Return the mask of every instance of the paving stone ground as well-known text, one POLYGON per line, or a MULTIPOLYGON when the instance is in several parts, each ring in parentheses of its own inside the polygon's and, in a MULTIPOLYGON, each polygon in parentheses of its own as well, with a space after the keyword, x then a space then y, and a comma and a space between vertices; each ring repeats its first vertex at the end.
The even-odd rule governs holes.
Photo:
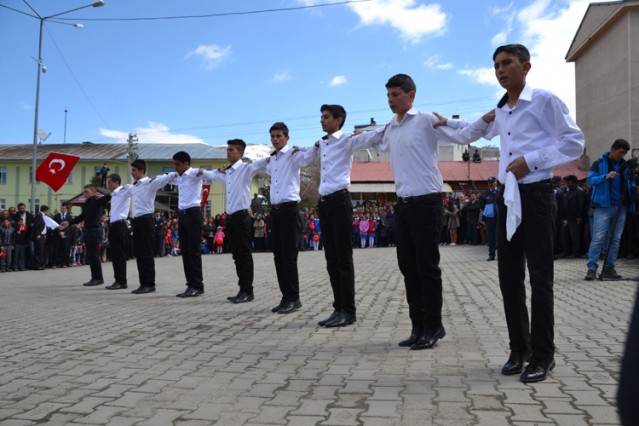
MULTIPOLYGON (((584 282, 585 260, 557 261, 555 289, 557 365, 549 380, 528 386, 499 372, 508 354, 507 333, 497 278, 497 262, 486 262, 486 247, 455 246, 441 248, 444 285, 444 324, 448 334, 433 350, 411 351, 396 345, 411 332, 403 284, 393 248, 355 249, 358 323, 342 329, 321 329, 315 324, 333 311, 323 252, 300 252, 299 264, 303 309, 290 315, 274 314, 269 310, 280 301, 271 253, 255 253, 255 301, 235 306, 225 298, 237 292, 235 271, 230 254, 204 256, 205 296, 181 300, 174 296, 185 287, 180 257, 157 258, 158 293, 136 296, 128 292, 137 286, 135 261, 128 261, 129 290, 112 291, 80 285, 90 277, 88 267, 0 274, 0 425, 378 425, 618 425, 615 397, 621 355, 637 281, 584 282)), ((620 261, 617 270, 626 277, 639 275, 638 261, 620 261)), ((106 284, 113 282, 111 264, 103 264, 106 284)))

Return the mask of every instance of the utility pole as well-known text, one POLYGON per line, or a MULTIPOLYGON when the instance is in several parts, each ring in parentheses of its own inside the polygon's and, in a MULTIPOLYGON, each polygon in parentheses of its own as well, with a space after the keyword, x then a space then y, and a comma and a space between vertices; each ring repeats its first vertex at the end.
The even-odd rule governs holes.
POLYGON ((65 112, 64 127, 64 136, 63 143, 66 144, 67 126, 67 115, 68 111, 65 107, 64 114, 65 112))
POLYGON ((138 158, 137 144, 134 142, 138 142, 137 134, 130 133, 127 140, 128 146, 127 158, 128 162, 127 175, 127 183, 132 183, 132 177, 130 172, 131 170, 131 163, 138 158))

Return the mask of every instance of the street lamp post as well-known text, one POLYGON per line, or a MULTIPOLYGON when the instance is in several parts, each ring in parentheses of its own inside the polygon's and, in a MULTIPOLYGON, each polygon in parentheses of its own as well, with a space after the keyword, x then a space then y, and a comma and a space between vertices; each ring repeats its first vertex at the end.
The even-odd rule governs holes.
MULTIPOLYGON (((45 17, 40 16, 29 4, 29 7, 37 14, 36 18, 40 20, 39 33, 39 43, 37 63, 37 73, 36 90, 35 111, 33 141, 32 167, 31 174, 31 191, 30 208, 33 213, 37 213, 35 210, 36 168, 38 127, 39 109, 40 79, 41 72, 45 72, 46 68, 43 69, 42 58, 42 44, 44 24, 47 20, 78 10, 90 7, 100 7, 105 5, 104 0, 98 0, 90 4, 45 17)), ((82 28, 82 24, 70 24, 78 28, 82 28)))

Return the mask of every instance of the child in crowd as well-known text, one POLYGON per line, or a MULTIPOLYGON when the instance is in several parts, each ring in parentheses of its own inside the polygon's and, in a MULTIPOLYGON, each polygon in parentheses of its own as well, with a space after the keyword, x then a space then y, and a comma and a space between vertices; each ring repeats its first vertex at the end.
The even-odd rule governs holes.
POLYGON ((216 251, 218 255, 223 253, 223 249, 225 234, 224 234, 222 226, 218 226, 215 235, 214 239, 214 243, 216 247, 216 251))

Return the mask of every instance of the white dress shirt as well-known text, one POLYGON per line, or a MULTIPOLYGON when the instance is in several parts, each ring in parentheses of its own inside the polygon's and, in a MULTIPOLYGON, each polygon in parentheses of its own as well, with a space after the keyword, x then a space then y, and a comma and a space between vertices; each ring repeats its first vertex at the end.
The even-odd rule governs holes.
POLYGON ((152 214, 155 210, 155 201, 157 190, 168 184, 174 177, 174 173, 160 175, 152 179, 148 177, 144 177, 133 184, 129 184, 123 187, 123 194, 128 198, 133 196, 133 217, 136 218, 148 214, 152 214))
POLYGON ((225 173, 221 173, 217 170, 208 171, 204 171, 202 175, 203 178, 214 180, 226 185, 226 213, 230 215, 241 210, 245 210, 249 208, 251 203, 250 194, 250 190, 252 179, 257 173, 264 169, 266 162, 266 158, 254 163, 245 163, 240 160, 228 167, 225 173))
POLYGON ((181 175, 179 175, 175 172, 173 172, 173 178, 169 180, 166 184, 173 184, 178 186, 178 208, 181 210, 185 210, 194 207, 200 207, 201 205, 202 181, 206 178, 202 175, 198 176, 198 169, 190 167, 181 175))
POLYGON ((126 191, 124 191, 122 186, 120 186, 113 191, 112 191, 111 195, 110 224, 122 220, 127 219, 129 215, 130 209, 129 196, 127 196, 126 191))
POLYGON ((413 107, 403 115, 402 122, 398 122, 396 115, 386 127, 379 150, 390 150, 391 164, 395 182, 397 195, 403 198, 438 193, 442 190, 443 180, 437 165, 438 159, 438 141, 441 140, 459 144, 466 144, 473 141, 462 133, 470 134, 479 138, 482 133, 479 129, 475 131, 456 129, 444 126, 433 128, 433 124, 439 121, 432 113, 420 112, 413 107))
MULTIPOLYGON (((488 125, 481 118, 465 128, 472 131, 483 130, 483 138, 492 139, 495 135, 500 135, 500 152, 499 181, 506 182, 506 168, 513 160, 524 157, 530 172, 517 182, 522 183, 533 183, 549 179, 555 166, 577 159, 582 153, 584 145, 584 136, 569 114, 568 108, 557 96, 543 89, 533 89, 527 84, 522 91, 514 108, 510 108, 507 102, 502 106, 495 109, 495 120, 488 125)), ((452 127, 465 125, 450 119, 452 127)))
POLYGON ((315 146, 301 150, 302 156, 306 160, 309 156, 311 160, 316 156, 320 157, 321 164, 320 168, 321 176, 319 188, 319 195, 325 196, 341 190, 347 189, 350 185, 350 177, 353 159, 354 154, 357 150, 370 147, 380 143, 384 131, 384 127, 371 131, 355 135, 351 133, 345 133, 340 130, 319 140, 315 146))
POLYGON ((310 164, 313 160, 312 156, 305 156, 299 152, 295 152, 288 144, 271 155, 265 170, 271 177, 270 196, 270 200, 271 204, 278 204, 295 201, 299 203, 300 199, 300 169, 310 164))

